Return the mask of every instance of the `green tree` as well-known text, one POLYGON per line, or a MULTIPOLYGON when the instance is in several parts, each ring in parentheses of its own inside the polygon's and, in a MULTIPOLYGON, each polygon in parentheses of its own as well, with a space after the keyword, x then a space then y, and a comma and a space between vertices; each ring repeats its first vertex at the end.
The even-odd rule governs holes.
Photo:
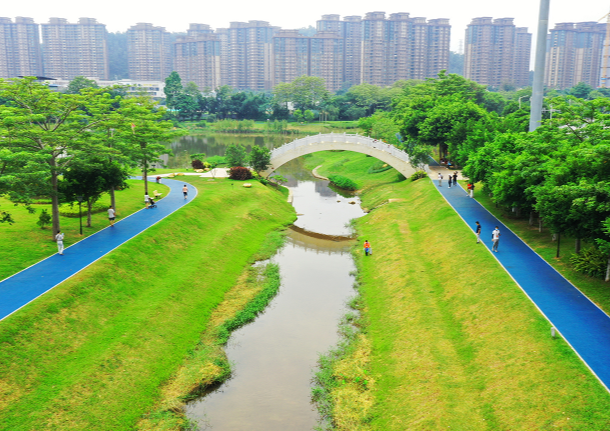
POLYGON ((254 145, 249 155, 249 163, 252 168, 258 173, 265 170, 270 166, 271 154, 270 150, 266 147, 261 147, 254 145))
POLYGON ((228 167, 233 167, 244 166, 247 160, 247 156, 245 148, 240 144, 230 144, 227 148, 225 153, 225 157, 227 161, 228 167))
POLYGON ((176 71, 172 71, 170 75, 165 79, 165 83, 164 92, 166 96, 166 106, 170 108, 175 109, 175 105, 178 101, 179 96, 183 93, 183 88, 180 76, 176 71))
POLYGON ((315 109, 330 95, 325 87, 325 82, 323 78, 305 75, 297 78, 292 83, 282 83, 275 86, 274 91, 275 101, 280 104, 286 104, 290 102, 294 103, 295 107, 302 110, 315 109))
POLYGON ((82 89, 91 88, 95 88, 93 89, 100 88, 95 80, 88 79, 82 76, 78 76, 70 81, 65 91, 66 94, 79 94, 82 89))
MULTIPOLYGON (((14 156, 9 175, 24 170, 33 178, 40 179, 43 175, 48 183, 48 191, 52 203, 53 233, 60 229, 59 212, 58 180, 61 175, 73 161, 94 154, 101 155, 113 153, 113 149, 105 147, 100 130, 106 130, 107 122, 116 100, 100 89, 85 88, 80 90, 79 94, 64 94, 53 92, 46 86, 36 82, 32 77, 7 81, 0 79, 0 96, 11 102, 0 107, 0 148, 5 156, 7 152, 14 156), (22 158, 29 156, 33 159, 41 162, 36 169, 22 158)), ((22 198, 27 199, 31 191, 24 189, 22 198)), ((5 185, 11 182, 3 179, 0 183, 5 185)), ((18 181, 18 186, 26 185, 22 181, 18 181)), ((8 156, 5 160, 12 158, 8 156)))
POLYGON ((584 99, 589 99, 590 93, 595 89, 589 85, 583 82, 579 82, 578 84, 573 87, 569 90, 569 94, 577 98, 584 99))

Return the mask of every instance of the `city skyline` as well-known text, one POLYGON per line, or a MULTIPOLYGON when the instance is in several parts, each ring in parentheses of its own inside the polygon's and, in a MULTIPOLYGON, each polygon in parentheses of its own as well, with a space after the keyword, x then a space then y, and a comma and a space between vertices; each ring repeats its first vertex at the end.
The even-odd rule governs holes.
MULTIPOLYGON (((406 5, 393 0, 380 0, 372 4, 356 1, 332 7, 318 0, 312 0, 305 6, 292 6, 272 0, 249 2, 238 1, 224 4, 215 4, 212 13, 209 7, 179 0, 171 2, 171 13, 164 7, 146 7, 136 6, 126 7, 124 2, 112 0, 100 4, 62 0, 51 3, 35 0, 26 4, 13 3, 2 6, 2 16, 13 17, 21 16, 33 18, 36 23, 43 24, 51 18, 65 18, 70 22, 77 22, 80 17, 94 18, 106 25, 109 32, 125 32, 132 26, 140 22, 150 23, 155 26, 164 27, 170 32, 186 32, 190 23, 206 23, 214 29, 228 27, 230 22, 241 21, 261 20, 283 29, 293 29, 314 26, 321 15, 338 14, 342 16, 357 15, 363 16, 370 11, 383 11, 387 13, 408 12, 411 17, 448 18, 452 27, 451 50, 458 51, 467 26, 474 17, 514 18, 518 27, 528 27, 535 41, 536 35, 539 3, 535 1, 517 0, 510 2, 491 2, 480 0, 472 0, 466 3, 444 0, 416 3, 406 5)), ((556 23, 596 21, 609 11, 609 5, 603 5, 598 1, 582 0, 575 9, 572 4, 566 1, 550 4, 549 28, 556 23)))

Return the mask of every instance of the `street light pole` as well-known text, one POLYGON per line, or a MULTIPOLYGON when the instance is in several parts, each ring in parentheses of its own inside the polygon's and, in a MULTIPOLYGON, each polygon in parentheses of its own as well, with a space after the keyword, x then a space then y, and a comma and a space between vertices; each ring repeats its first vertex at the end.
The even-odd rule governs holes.
POLYGON ((81 205, 83 200, 83 196, 81 195, 75 196, 79 203, 79 213, 80 229, 80 233, 81 237, 83 235, 82 218, 82 209, 81 205))
POLYGON ((546 55, 546 46, 548 27, 548 21, 550 4, 550 0, 540 0, 539 22, 538 26, 533 87, 530 106, 530 114, 529 131, 532 132, 541 125, 542 110, 544 87, 543 83, 546 55))

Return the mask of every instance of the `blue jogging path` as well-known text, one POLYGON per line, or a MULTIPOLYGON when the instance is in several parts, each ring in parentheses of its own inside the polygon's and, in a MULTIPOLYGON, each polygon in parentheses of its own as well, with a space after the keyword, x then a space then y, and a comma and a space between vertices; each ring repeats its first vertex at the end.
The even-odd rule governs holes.
MULTIPOLYGON (((0 321, 6 317, 88 266, 122 244, 139 234, 191 201, 197 195, 197 189, 188 183, 188 199, 184 199, 182 188, 185 183, 174 180, 164 179, 163 184, 169 186, 170 190, 167 196, 157 202, 157 208, 144 209, 116 222, 113 227, 108 227, 72 245, 64 250, 64 255, 55 254, 0 282, 0 321)), ((144 192, 141 199, 144 206, 144 192)))
POLYGON ((501 235, 497 253, 491 252, 522 289, 600 380, 606 389, 610 389, 610 317, 599 308, 480 204, 475 199, 471 199, 463 188, 454 186, 450 188, 444 179, 442 187, 438 187, 438 179, 433 180, 434 185, 467 224, 475 231, 475 222, 479 221, 482 227, 481 239, 485 247, 491 250, 491 232, 498 225, 501 235))

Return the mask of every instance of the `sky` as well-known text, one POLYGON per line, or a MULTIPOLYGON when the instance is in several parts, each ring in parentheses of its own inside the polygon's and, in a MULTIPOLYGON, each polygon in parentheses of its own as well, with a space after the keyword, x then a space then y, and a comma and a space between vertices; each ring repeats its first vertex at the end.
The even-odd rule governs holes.
MULTIPOLYGON (((357 15, 364 16, 367 12, 382 11, 387 13, 408 12, 411 17, 448 18, 452 26, 451 39, 451 49, 457 52, 468 24, 474 17, 515 18, 514 24, 519 27, 528 27, 533 36, 533 46, 535 43, 540 0, 426 0, 415 2, 387 0, 364 1, 360 0, 336 1, 331 4, 326 0, 289 1, 267 0, 201 1, 173 0, 165 2, 148 2, 109 0, 98 2, 78 0, 49 0, 10 1, 6 0, 0 10, 0 16, 12 18, 19 16, 34 18, 36 23, 46 23, 50 17, 66 18, 70 22, 75 23, 81 17, 95 18, 111 32, 124 31, 138 22, 148 22, 172 32, 185 32, 190 23, 209 24, 213 29, 227 27, 231 21, 261 20, 286 29, 314 26, 322 14, 357 15)), ((549 29, 559 22, 597 21, 610 11, 610 0, 550 0, 549 29)))

